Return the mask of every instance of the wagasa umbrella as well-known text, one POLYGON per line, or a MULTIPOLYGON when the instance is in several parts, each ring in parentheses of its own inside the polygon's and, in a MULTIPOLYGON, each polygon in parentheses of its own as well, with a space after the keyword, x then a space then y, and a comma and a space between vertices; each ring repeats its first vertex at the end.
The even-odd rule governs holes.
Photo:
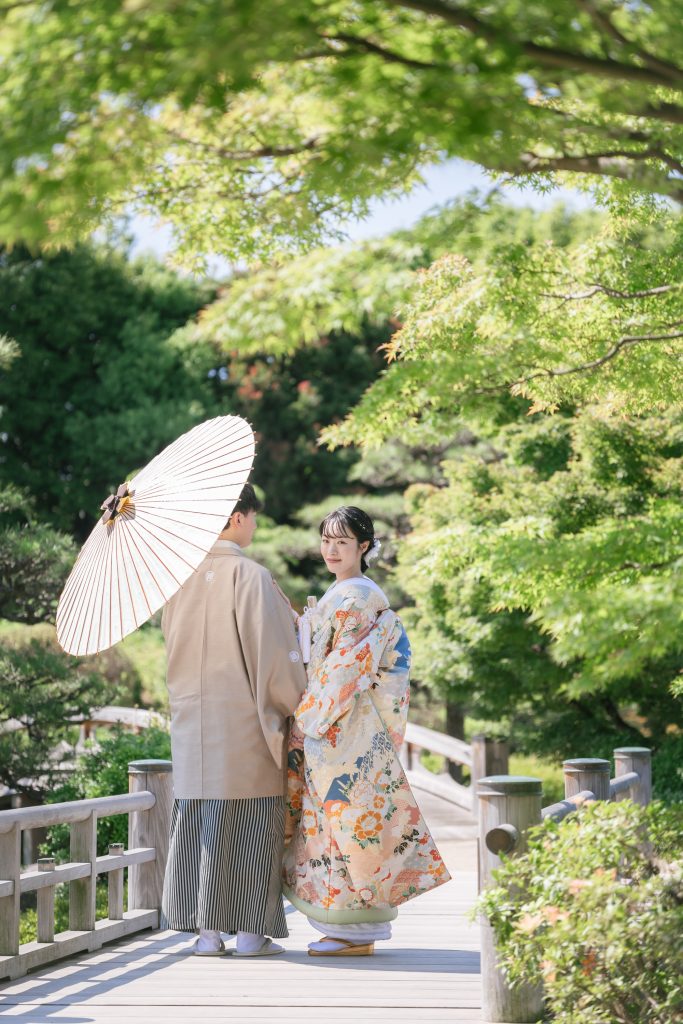
POLYGON ((198 425, 174 441, 102 504, 103 514, 82 548, 60 598, 56 615, 57 638, 64 651, 74 655, 87 655, 106 650, 145 622, 175 594, 204 558, 228 520, 248 478, 254 458, 254 437, 250 425, 238 416, 219 416, 198 425))

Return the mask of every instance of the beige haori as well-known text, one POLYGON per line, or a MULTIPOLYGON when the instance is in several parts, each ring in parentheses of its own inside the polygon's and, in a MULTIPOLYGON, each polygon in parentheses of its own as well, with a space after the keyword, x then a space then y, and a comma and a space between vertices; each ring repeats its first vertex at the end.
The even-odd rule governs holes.
POLYGON ((306 687, 306 675, 301 659, 291 609, 268 571, 244 555, 237 544, 219 539, 193 575, 163 609, 162 626, 167 648, 167 682, 170 698, 174 794, 176 798, 227 799, 278 796, 284 795, 288 721, 306 687))

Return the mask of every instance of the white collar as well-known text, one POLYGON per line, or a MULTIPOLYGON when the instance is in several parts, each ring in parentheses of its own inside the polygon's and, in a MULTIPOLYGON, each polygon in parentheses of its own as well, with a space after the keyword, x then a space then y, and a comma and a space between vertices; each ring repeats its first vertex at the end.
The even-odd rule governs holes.
POLYGON ((243 553, 243 550, 241 546, 235 542, 225 539, 218 539, 214 545, 214 549, 223 550, 236 550, 239 554, 243 553))
POLYGON ((351 584, 358 585, 367 585, 381 596, 389 608, 389 602, 387 597, 383 590, 375 581, 368 577, 364 576, 354 577, 341 581, 335 581, 323 596, 326 597, 332 593, 338 588, 351 584))

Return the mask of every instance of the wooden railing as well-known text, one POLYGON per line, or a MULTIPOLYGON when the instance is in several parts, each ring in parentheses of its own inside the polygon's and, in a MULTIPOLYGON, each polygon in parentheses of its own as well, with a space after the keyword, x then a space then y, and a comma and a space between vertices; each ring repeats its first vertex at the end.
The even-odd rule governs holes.
POLYGON ((487 776, 507 773, 509 757, 507 742, 493 740, 481 734, 474 736, 469 744, 446 734, 408 723, 402 756, 410 784, 413 788, 427 792, 453 803, 476 816, 478 808, 477 793, 477 781, 487 776), (429 771, 420 764, 420 753, 422 749, 443 756, 449 762, 466 767, 470 771, 471 784, 467 787, 455 781, 446 773, 439 775, 429 771))
POLYGON ((140 930, 158 927, 172 803, 171 761, 139 761, 129 764, 129 794, 0 811, 0 978, 17 978, 56 959, 85 950, 93 950, 108 942, 140 930), (40 859, 36 869, 21 871, 21 832, 26 829, 51 827, 62 823, 70 826, 70 862, 57 865, 51 858, 40 859), (97 819, 123 813, 129 816, 128 851, 112 847, 107 855, 97 857, 97 819), (20 944, 20 894, 37 890, 38 941, 20 944), (55 934, 54 911, 55 886, 69 882, 69 930, 55 934), (96 876, 108 874, 108 916, 105 920, 96 921, 96 876), (128 910, 123 909, 123 871, 128 868, 128 910))
MULTIPOLYGON (((542 808, 542 782, 536 778, 496 775, 479 779, 477 788, 479 807, 479 889, 491 883, 493 871, 501 864, 500 855, 517 855, 525 850, 527 830, 548 817, 559 821, 588 801, 630 799, 644 806, 651 801, 651 750, 633 747, 614 750, 615 777, 611 780, 611 762, 601 759, 574 759, 564 761, 565 799, 542 808)), ((543 1012, 543 995, 541 983, 536 987, 520 986, 510 990, 497 963, 493 932, 488 921, 483 918, 481 925, 483 1000, 483 1020, 490 1023, 531 1024, 541 1019, 543 1012)))

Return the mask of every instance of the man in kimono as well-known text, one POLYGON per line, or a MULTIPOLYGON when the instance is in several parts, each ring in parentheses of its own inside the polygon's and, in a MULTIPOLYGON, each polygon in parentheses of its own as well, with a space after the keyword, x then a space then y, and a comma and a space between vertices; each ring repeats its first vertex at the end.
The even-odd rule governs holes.
POLYGON ((259 956, 284 951, 271 939, 288 936, 281 890, 288 722, 307 684, 299 649, 291 609, 268 571, 244 555, 256 528, 259 503, 252 487, 247 483, 223 532, 197 570, 164 608, 162 626, 167 648, 167 681, 170 698, 174 794, 169 851, 162 901, 162 926, 183 931, 200 931, 193 950, 199 956, 221 955, 226 951, 219 932, 237 933, 234 956, 259 956))

